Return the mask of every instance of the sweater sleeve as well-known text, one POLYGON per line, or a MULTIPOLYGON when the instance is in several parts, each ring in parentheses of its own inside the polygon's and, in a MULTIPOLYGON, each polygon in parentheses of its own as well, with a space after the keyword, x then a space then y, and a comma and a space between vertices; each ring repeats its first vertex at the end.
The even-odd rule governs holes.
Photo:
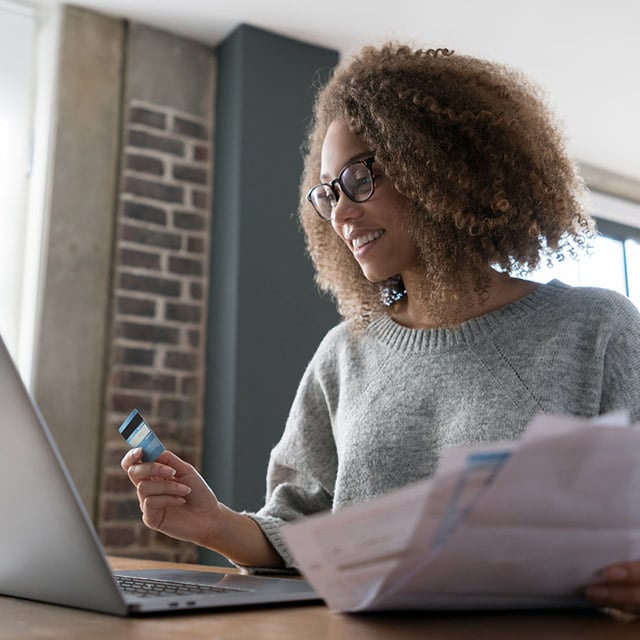
POLYGON ((605 352, 601 404, 601 413, 622 409, 628 410, 633 421, 640 421, 640 312, 628 299, 620 297, 620 303, 616 310, 616 321, 611 330, 605 352))
POLYGON ((337 458, 325 374, 331 374, 335 363, 322 344, 305 372, 298 389, 281 439, 271 452, 267 475, 267 492, 265 505, 256 513, 247 513, 261 528, 268 539, 284 560, 287 567, 294 567, 294 562, 280 534, 280 525, 304 516, 331 509, 337 470, 337 458))

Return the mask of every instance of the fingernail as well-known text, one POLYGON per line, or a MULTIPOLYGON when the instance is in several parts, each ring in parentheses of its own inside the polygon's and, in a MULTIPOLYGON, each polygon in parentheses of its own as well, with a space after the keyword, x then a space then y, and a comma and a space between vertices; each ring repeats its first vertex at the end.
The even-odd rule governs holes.
POLYGON ((185 485, 179 485, 178 488, 179 493, 184 494, 182 495, 187 495, 191 493, 191 488, 185 485))
POLYGON ((176 470, 172 468, 168 467, 162 467, 160 471, 160 475, 164 476, 162 477, 173 478, 176 474, 176 470))

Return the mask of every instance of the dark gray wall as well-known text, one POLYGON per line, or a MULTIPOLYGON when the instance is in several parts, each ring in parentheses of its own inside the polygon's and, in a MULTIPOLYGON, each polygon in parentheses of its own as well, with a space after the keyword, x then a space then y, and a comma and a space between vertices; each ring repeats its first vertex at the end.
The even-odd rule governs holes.
POLYGON ((233 508, 251 510, 260 507, 264 500, 266 467, 270 450, 280 437, 301 374, 325 332, 339 320, 332 301, 320 297, 314 285, 312 266, 305 253, 303 236, 295 217, 302 164, 300 148, 309 124, 317 79, 325 78, 338 59, 337 52, 316 47, 243 25, 234 31, 217 51, 218 62, 212 232, 211 277, 208 335, 206 419, 203 472, 221 500, 233 508))

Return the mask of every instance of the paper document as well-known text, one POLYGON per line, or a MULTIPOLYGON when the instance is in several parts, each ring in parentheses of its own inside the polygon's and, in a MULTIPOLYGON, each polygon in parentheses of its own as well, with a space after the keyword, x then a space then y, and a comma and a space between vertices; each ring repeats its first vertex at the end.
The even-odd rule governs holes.
POLYGON ((640 558, 640 425, 629 425, 623 414, 590 420, 542 415, 534 418, 520 441, 485 446, 454 449, 446 454, 434 476, 363 504, 347 507, 337 512, 311 516, 283 527, 283 534, 302 572, 332 609, 346 611, 377 609, 450 609, 589 606, 581 594, 599 571, 610 564, 640 558))

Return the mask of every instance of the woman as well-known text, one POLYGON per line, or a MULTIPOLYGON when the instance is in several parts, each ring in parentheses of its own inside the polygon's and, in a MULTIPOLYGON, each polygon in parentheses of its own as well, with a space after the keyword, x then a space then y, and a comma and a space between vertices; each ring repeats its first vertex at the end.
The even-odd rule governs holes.
MULTIPOLYGON (((345 321, 327 334, 302 377, 282 438, 270 456, 267 503, 257 514, 237 513, 220 503, 194 469, 167 451, 154 463, 140 464, 140 450, 129 451, 121 464, 137 488, 145 524, 172 536, 212 548, 240 565, 278 567, 295 565, 279 533, 281 523, 316 512, 360 502, 432 474, 443 451, 450 446, 519 437, 534 413, 547 412, 592 416, 622 408, 640 420, 640 316, 626 298, 605 290, 570 288, 556 281, 542 286, 516 277, 535 268, 542 259, 571 257, 593 237, 592 222, 582 209, 583 187, 566 152, 563 140, 536 90, 521 76, 500 66, 443 50, 417 51, 391 45, 366 49, 336 74, 318 96, 305 159, 300 215, 320 288, 334 296, 345 321)), ((588 592, 599 604, 640 609, 640 563, 609 568, 600 585, 588 592)))

